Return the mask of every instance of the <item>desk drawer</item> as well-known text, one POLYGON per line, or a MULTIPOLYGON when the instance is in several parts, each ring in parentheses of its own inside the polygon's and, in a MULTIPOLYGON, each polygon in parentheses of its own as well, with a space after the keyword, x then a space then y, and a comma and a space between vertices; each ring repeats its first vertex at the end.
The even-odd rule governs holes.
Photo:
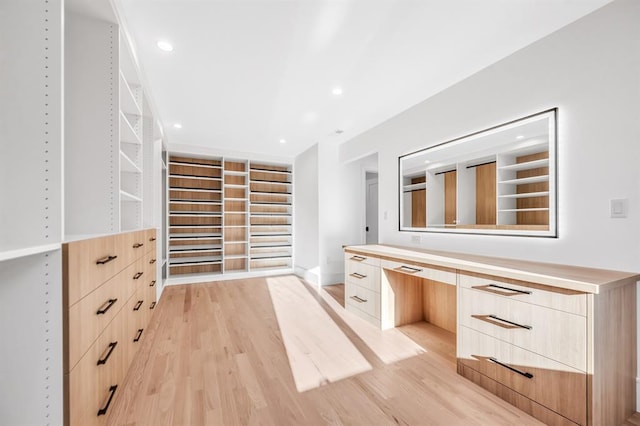
POLYGON ((409 275, 424 278, 430 280, 452 285, 456 285, 457 281, 456 276, 457 275, 455 270, 441 269, 439 268, 413 264, 409 263, 402 263, 394 261, 382 260, 381 263, 382 268, 409 275))
POLYGON ((352 307, 364 312, 373 317, 379 320, 380 318, 380 296, 378 293, 374 292, 369 289, 349 283, 345 283, 345 306, 352 307))
POLYGON ((357 253, 353 253, 345 252, 345 264, 349 264, 349 262, 365 264, 373 266, 380 266, 380 258, 370 256, 365 254, 357 253))
POLYGON ((370 265, 370 264, 347 260, 346 263, 346 275, 345 280, 356 285, 367 288, 378 293, 380 292, 380 270, 379 266, 370 265))
POLYGON ((554 309, 579 315, 586 316, 586 302, 587 298, 585 293, 553 287, 489 276, 476 274, 470 274, 462 272, 459 275, 460 287, 495 295, 502 297, 547 307, 554 309))
POLYGON ((493 294, 461 288, 460 293, 459 320, 460 324, 568 365, 582 371, 586 371, 587 326, 585 317, 536 305, 502 297, 493 294))
POLYGON ((459 340, 461 344, 458 349, 458 362, 502 384, 520 394, 562 415, 579 424, 586 424, 586 405, 587 375, 584 373, 557 362, 463 326, 459 326, 459 340))

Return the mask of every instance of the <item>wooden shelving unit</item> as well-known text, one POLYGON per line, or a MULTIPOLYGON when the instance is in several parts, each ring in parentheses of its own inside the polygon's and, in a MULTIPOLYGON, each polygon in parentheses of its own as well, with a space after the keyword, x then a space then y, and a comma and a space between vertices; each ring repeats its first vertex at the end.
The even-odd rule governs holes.
POLYGON ((224 164, 224 272, 243 272, 248 270, 248 226, 247 211, 248 199, 247 195, 248 189, 248 164, 246 160, 229 160, 225 159, 224 164))

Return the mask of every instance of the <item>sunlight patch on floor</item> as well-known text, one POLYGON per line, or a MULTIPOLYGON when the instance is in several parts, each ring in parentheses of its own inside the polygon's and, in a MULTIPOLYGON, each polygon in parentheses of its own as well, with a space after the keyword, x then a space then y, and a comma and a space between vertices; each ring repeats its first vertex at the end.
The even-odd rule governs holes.
POLYGON ((319 293, 323 299, 375 354, 380 360, 386 364, 397 362, 427 352, 424 348, 416 343, 410 338, 398 329, 391 329, 383 331, 352 313, 346 310, 329 294, 321 289, 319 293))
POLYGON ((294 276, 267 277, 267 284, 297 390, 302 392, 373 369, 370 364, 340 329, 298 278, 294 276))

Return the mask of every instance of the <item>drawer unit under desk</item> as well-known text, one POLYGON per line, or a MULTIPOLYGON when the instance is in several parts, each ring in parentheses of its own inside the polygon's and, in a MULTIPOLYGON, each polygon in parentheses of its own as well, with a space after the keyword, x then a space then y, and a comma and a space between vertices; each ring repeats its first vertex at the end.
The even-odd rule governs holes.
POLYGON ((380 266, 380 260, 379 258, 363 254, 347 252, 345 252, 345 264, 349 266, 349 263, 360 264, 365 264, 378 267, 380 266))
POLYGON ((363 287, 367 288, 378 293, 380 292, 380 267, 366 263, 354 261, 349 259, 347 254, 345 263, 346 267, 346 272, 345 281, 363 287))
POLYGON ((586 293, 571 290, 508 279, 460 271, 459 278, 459 287, 496 295, 507 298, 550 308, 582 316, 586 316, 587 310, 587 297, 586 293))
POLYGON ((420 265, 412 263, 404 263, 396 261, 386 260, 381 260, 381 268, 404 274, 439 282, 455 286, 457 284, 456 271, 452 269, 442 268, 426 265, 420 265))
MULTIPOLYGON (((587 374, 550 359, 502 341, 461 325, 458 329, 459 336, 458 357, 459 369, 463 375, 467 375, 464 369, 469 368, 525 397, 574 422, 582 425, 586 424, 586 416, 587 374)), ((528 407, 533 404, 519 400, 528 407)), ((560 424, 569 424, 565 420, 560 424)))
POLYGON ((459 324, 555 360, 582 371, 587 371, 587 322, 585 317, 484 292, 461 287, 459 301, 459 324))
POLYGON ((345 303, 348 310, 353 311, 353 309, 363 312, 379 321, 381 316, 380 313, 381 305, 380 294, 373 291, 367 288, 363 287, 347 282, 345 285, 345 303))

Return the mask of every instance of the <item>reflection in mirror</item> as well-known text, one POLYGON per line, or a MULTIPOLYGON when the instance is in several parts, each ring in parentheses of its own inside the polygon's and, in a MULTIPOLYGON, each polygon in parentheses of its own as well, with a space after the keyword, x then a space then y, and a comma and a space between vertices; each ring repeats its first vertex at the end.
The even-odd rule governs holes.
POLYGON ((399 161, 400 183, 400 230, 540 236, 557 236, 556 229, 556 108, 434 146, 400 157, 399 161))

